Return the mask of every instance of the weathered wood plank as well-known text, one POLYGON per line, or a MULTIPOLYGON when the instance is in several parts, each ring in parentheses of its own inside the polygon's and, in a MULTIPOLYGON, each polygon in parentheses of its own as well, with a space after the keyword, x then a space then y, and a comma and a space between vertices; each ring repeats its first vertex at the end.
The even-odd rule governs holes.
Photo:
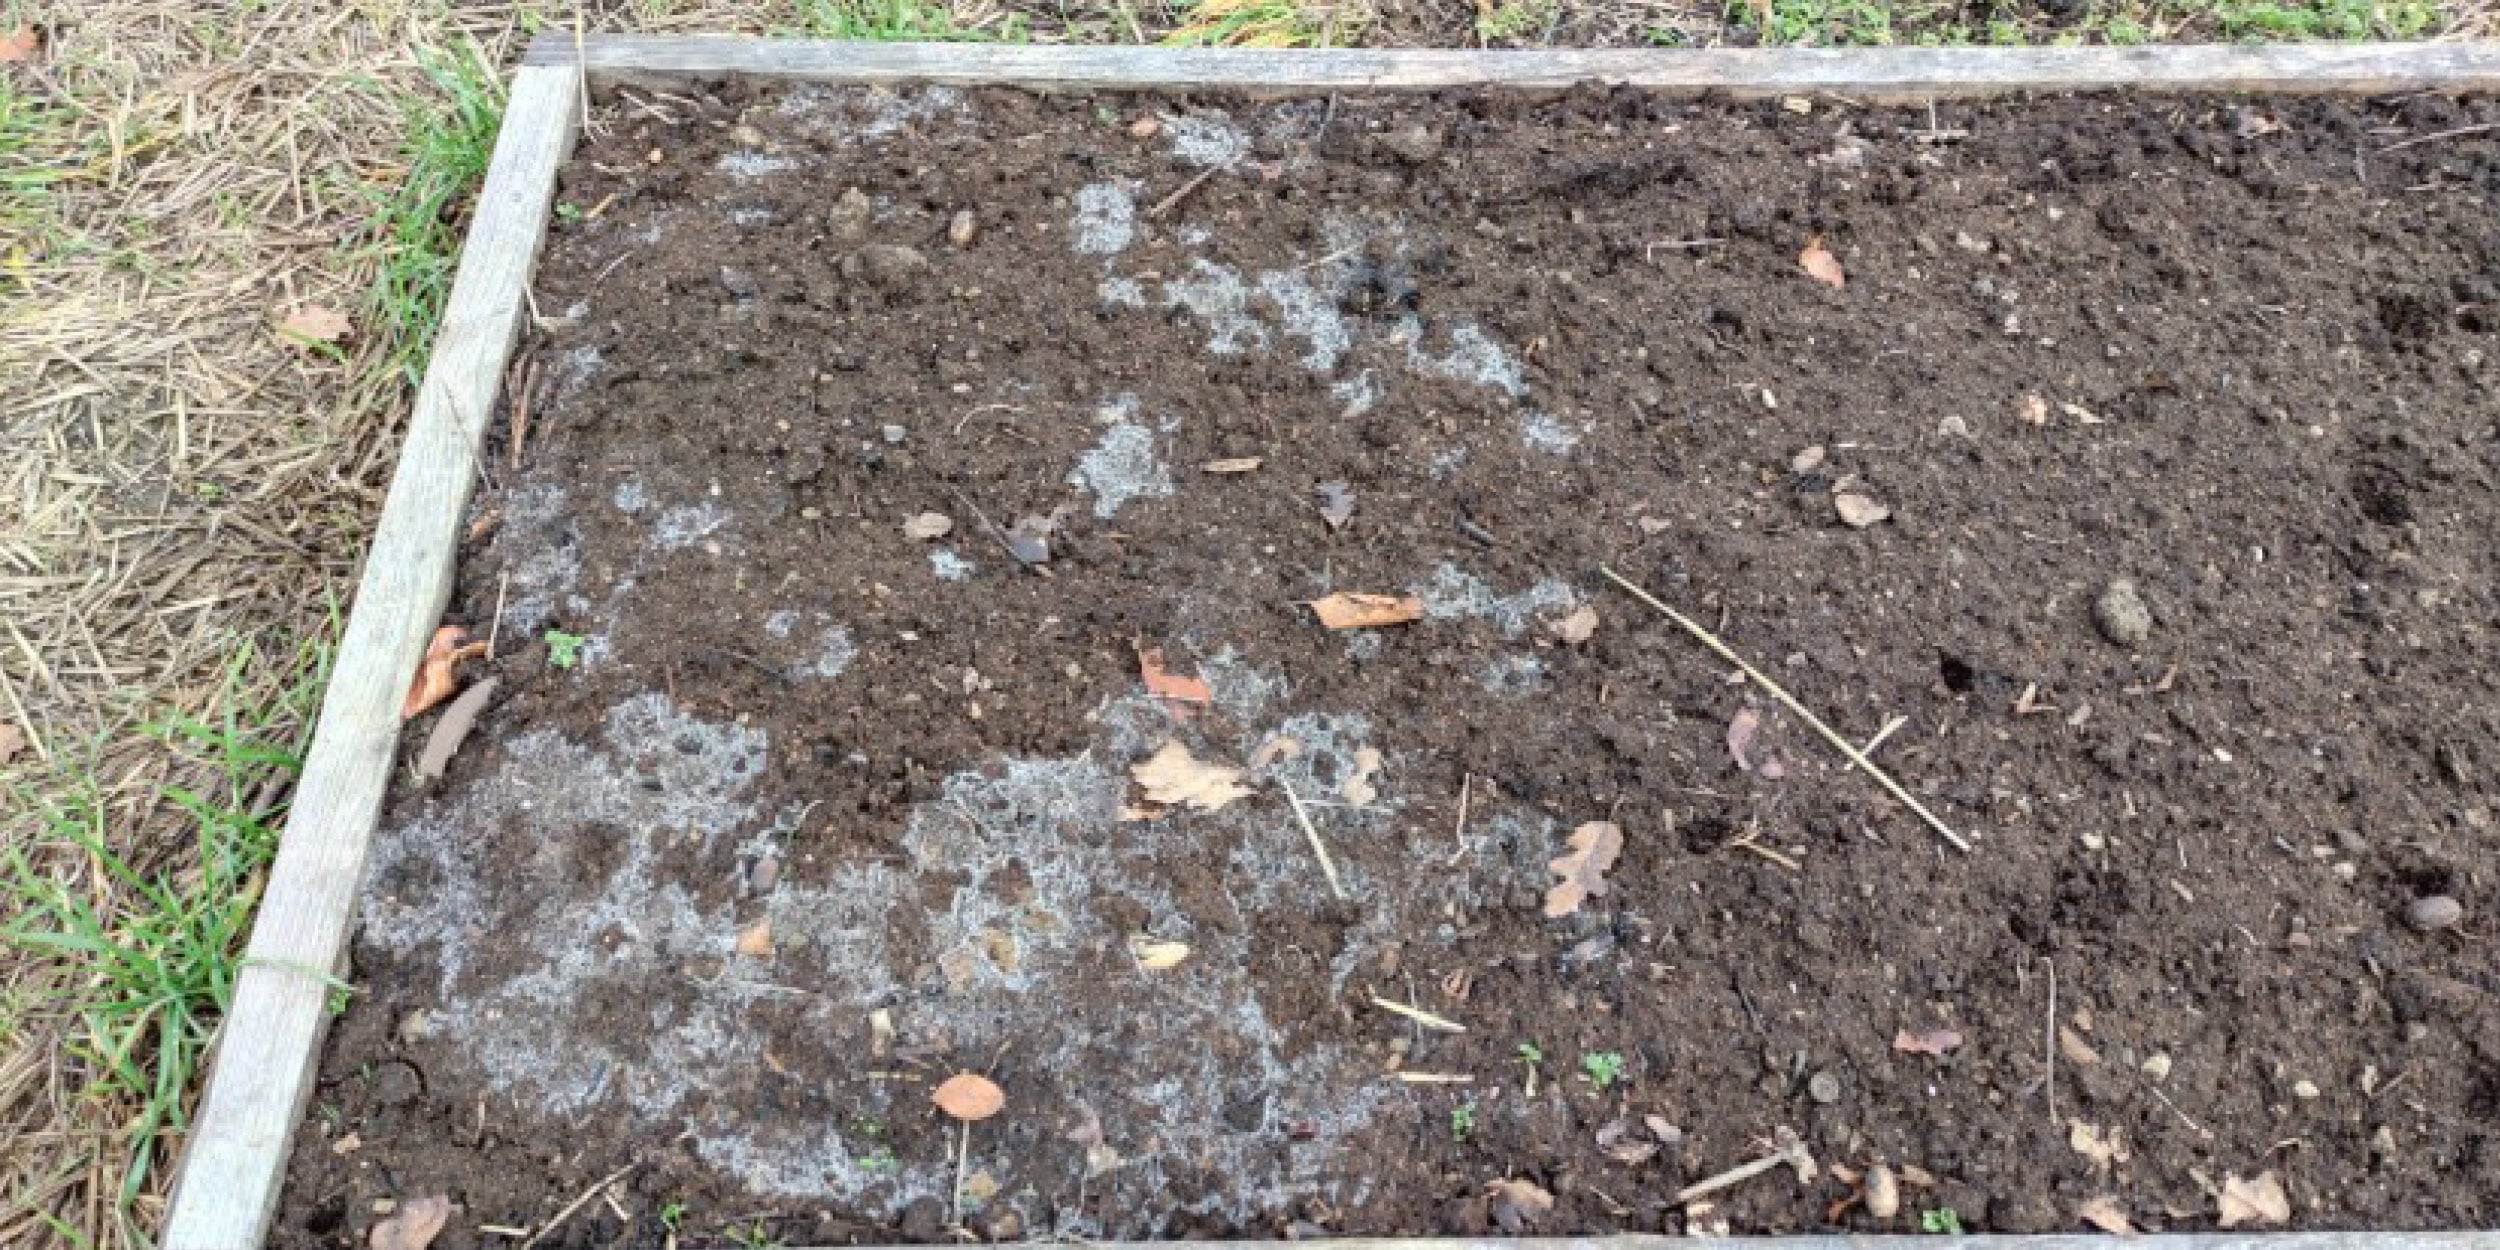
MULTIPOLYGON (((2042 91, 2357 93, 2500 89, 2500 42, 2043 48, 1617 49, 1498 51, 1407 49, 1286 50, 872 43, 703 36, 599 35, 584 40, 579 57, 593 85, 661 85, 731 77, 837 83, 991 85, 1070 90, 1410 91, 1473 86, 1550 90, 1590 81, 1628 85, 1665 94, 1759 96, 1830 94, 1872 101, 1904 101, 2042 91)), ((526 53, 531 65, 575 65, 575 40, 543 35, 526 53)))
MULTIPOLYGON (((1958 1236, 1918 1235, 1820 1235, 1733 1237, 1715 1242, 1648 1234, 1537 1238, 1363 1238, 1321 1239, 1292 1243, 1310 1250, 1688 1250, 1709 1244, 1746 1250, 2126 1250, 2500 1250, 2500 1232, 2438 1232, 2196 1233, 2145 1235, 2121 1239, 2099 1234, 2005 1234, 1958 1236)), ((1174 1243, 1130 1242, 1084 1242, 1086 1250, 1173 1250, 1174 1243)), ((1244 1241, 1197 1242, 1203 1246, 1245 1246, 1279 1244, 1244 1241)), ((818 1247, 813 1250, 906 1250, 910 1247, 818 1247)))
POLYGON ((304 1113, 327 1020, 333 971, 342 965, 379 809, 390 777, 402 700, 449 595, 461 518, 472 488, 482 438, 517 330, 562 161, 569 151, 581 82, 575 69, 533 67, 518 71, 458 272, 366 563, 332 677, 173 1193, 162 1244, 169 1250, 229 1250, 261 1244, 275 1209, 293 1128, 304 1113))

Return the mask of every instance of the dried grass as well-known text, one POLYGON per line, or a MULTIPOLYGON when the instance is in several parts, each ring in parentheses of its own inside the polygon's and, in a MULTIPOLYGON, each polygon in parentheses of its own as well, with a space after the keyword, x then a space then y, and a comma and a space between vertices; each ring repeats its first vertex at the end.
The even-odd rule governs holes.
MULTIPOLYGON (((247 709, 256 735, 288 742, 306 712, 283 689, 296 670, 275 664, 233 675, 226 660, 245 644, 281 658, 327 633, 354 574, 406 411, 407 390, 375 303, 374 197, 402 179, 410 102, 426 100, 426 59, 474 47, 503 62, 519 47, 524 12, 555 25, 572 20, 565 6, 276 0, 257 8, 159 0, 38 1, 9 11, 47 30, 44 52, 0 81, 0 544, 0 721, 24 727, 30 746, 0 769, 0 850, 23 850, 41 871, 108 911, 127 902, 94 858, 68 854, 45 833, 44 806, 90 795, 115 853, 141 873, 198 881, 196 851, 168 789, 215 790, 222 765, 143 732, 165 717, 247 709), (361 332, 332 353, 280 340, 274 320, 303 303, 349 311, 361 332)), ((137 1201, 120 1202, 135 1106, 86 1092, 95 1074, 75 1052, 93 970, 0 945, 0 1246, 145 1246, 168 1169, 156 1167, 137 1201)), ((944 7, 963 30, 1000 30, 1014 13, 1035 40, 1158 40, 1189 17, 1177 3, 965 1, 944 7)), ((1726 6, 1654 0, 1562 0, 1545 37, 1568 44, 1715 43, 1728 34, 1726 6)), ((590 6, 591 29, 807 31, 801 4, 634 2, 590 6)), ((1368 43, 1471 42, 1478 10, 1451 0, 1380 0, 1368 43)), ((2478 0, 2443 7, 2449 36, 2493 34, 2493 4, 2478 0)))

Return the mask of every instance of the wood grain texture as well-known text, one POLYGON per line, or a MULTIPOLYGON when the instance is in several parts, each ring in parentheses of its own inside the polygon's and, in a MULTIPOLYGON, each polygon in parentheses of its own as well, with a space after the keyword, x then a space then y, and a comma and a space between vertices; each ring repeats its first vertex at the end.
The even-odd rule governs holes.
POLYGON ((168 1250, 233 1250, 262 1244, 283 1178, 292 1130, 304 1113, 327 1020, 333 973, 342 964, 381 803, 391 774, 402 700, 450 592, 461 519, 473 485, 481 442, 522 316, 524 295, 543 235, 559 167, 569 150, 581 85, 571 68, 523 68, 516 75, 491 163, 346 629, 173 1193, 162 1245, 168 1250))
MULTIPOLYGON (((1505 51, 1414 49, 1283 50, 869 43, 714 36, 600 35, 586 38, 578 55, 592 84, 664 86, 709 79, 740 78, 879 84, 1009 85, 1040 89, 1235 90, 1269 94, 1321 91, 1408 91, 1477 86, 1550 91, 1585 82, 1629 85, 1665 94, 1759 96, 1831 94, 1878 103, 2042 91, 2141 90, 2167 92, 2365 93, 2500 89, 2500 42, 2046 48, 1616 49, 1505 51)), ((526 54, 531 65, 574 65, 577 46, 569 35, 539 37, 526 54)))

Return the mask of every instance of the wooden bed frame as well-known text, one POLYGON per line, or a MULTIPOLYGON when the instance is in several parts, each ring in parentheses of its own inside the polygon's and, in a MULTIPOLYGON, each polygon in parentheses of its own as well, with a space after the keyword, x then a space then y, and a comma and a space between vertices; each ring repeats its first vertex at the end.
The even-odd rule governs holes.
MULTIPOLYGON (((2500 43, 2023 49, 1441 50, 1243 50, 840 43, 719 37, 543 36, 528 51, 511 87, 501 131, 337 657, 337 662, 172 1194, 163 1241, 168 1250, 241 1250, 263 1243, 275 1213, 295 1127, 306 1110, 400 731, 399 705, 450 593, 463 513, 564 163, 592 91, 617 85, 665 86, 738 79, 831 83, 993 85, 1048 90, 1227 90, 1272 95, 1481 87, 1550 92, 1593 80, 1678 96, 1834 96, 1869 102, 1925 101, 2033 92, 2360 94, 2500 91, 2500 43)), ((2139 1239, 2165 1250, 2500 1250, 2500 1232, 2381 1233, 2171 1234, 2139 1239)), ((2106 1250, 2108 1239, 2065 1234, 1947 1238, 1803 1236, 1744 1239, 1781 1250, 2002 1245, 2010 1250, 2106 1250)), ((1510 1243, 1462 1239, 1390 1239, 1329 1242, 1340 1250, 1472 1250, 1510 1243)), ((1541 1240, 1556 1250, 1662 1250, 1682 1239, 1628 1235, 1541 1240)))

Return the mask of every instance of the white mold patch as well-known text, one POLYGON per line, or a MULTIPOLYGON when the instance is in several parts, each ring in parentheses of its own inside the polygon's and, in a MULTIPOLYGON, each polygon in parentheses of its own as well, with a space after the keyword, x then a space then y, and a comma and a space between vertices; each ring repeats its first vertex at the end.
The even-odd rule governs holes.
POLYGON ((680 550, 704 539, 728 525, 731 515, 718 503, 707 500, 699 504, 671 507, 661 514, 654 526, 651 540, 655 546, 664 551, 680 550))
POLYGON ((1524 397, 1528 391, 1521 364, 1503 347, 1476 325, 1462 322, 1449 329, 1447 349, 1436 353, 1425 347, 1429 335, 1421 319, 1411 315, 1403 321, 1396 335, 1406 341, 1409 367, 1420 375, 1497 389, 1514 398, 1524 397))
POLYGON ((1521 437, 1524 444, 1534 450, 1555 454, 1566 454, 1576 448, 1581 439, 1582 432, 1544 412, 1529 412, 1522 415, 1520 422, 1521 437))
POLYGON ((1541 617, 1561 615, 1578 605, 1578 596, 1567 584, 1551 579, 1539 581, 1528 589, 1508 596, 1496 595, 1485 582, 1447 562, 1437 565, 1432 582, 1413 588, 1424 605, 1427 615, 1435 619, 1479 618, 1493 623, 1505 636, 1518 637, 1541 617))
POLYGON ((1518 696, 1534 692, 1542 687, 1545 675, 1545 667, 1542 661, 1532 656, 1505 656, 1490 662, 1479 672, 1478 685, 1492 695, 1505 697, 1518 696))
POLYGON ((1163 291, 1165 307, 1181 307, 1207 323, 1209 334, 1208 349, 1219 356, 1266 348, 1269 333, 1265 325, 1248 313, 1250 290, 1236 269, 1194 256, 1188 277, 1165 280, 1163 291))
POLYGON ((1140 426, 1122 421, 1106 430, 1097 446, 1082 455, 1067 481, 1094 494, 1096 517, 1111 518, 1132 499, 1169 497, 1175 489, 1169 473, 1156 451, 1154 433, 1140 426))
POLYGON ((1075 210, 1070 224, 1071 246, 1079 254, 1105 256, 1114 255, 1126 249, 1134 239, 1136 207, 1133 191, 1129 184, 1116 180, 1091 184, 1080 189, 1075 196, 1075 210))
POLYGON ((630 515, 640 513, 650 506, 650 500, 646 486, 639 477, 629 477, 618 483, 611 495, 611 503, 619 511, 630 515))
POLYGON ((1372 373, 1367 370, 1332 385, 1329 392, 1342 406, 1340 412, 1341 417, 1349 419, 1361 416, 1373 409, 1379 399, 1379 391, 1372 373))
POLYGON ((1315 372, 1329 373, 1354 344, 1351 329, 1338 311, 1336 296, 1314 287, 1302 272, 1289 270, 1263 273, 1259 280, 1259 292, 1278 307, 1283 333, 1309 344, 1300 362, 1315 372))
POLYGON ((796 167, 796 162, 789 158, 751 151, 736 151, 722 154, 716 161, 715 168, 720 172, 739 178, 756 178, 785 172, 796 167))
POLYGON ((1181 115, 1167 119, 1165 131, 1170 140, 1170 152, 1175 161, 1194 167, 1232 169, 1248 157, 1251 145, 1248 136, 1227 121, 1207 115, 1181 115))
POLYGON ((1125 277, 1110 277, 1102 280, 1097 287, 1097 296, 1103 305, 1114 308, 1126 307, 1142 309, 1146 307, 1146 296, 1142 287, 1136 280, 1125 277))
POLYGON ((502 619, 504 626, 520 636, 534 636, 552 620, 556 606, 577 589, 581 570, 567 490, 551 484, 531 482, 514 486, 500 499, 505 521, 497 530, 493 546, 512 575, 502 619))
POLYGON ((931 552, 929 557, 933 575, 942 581, 957 582, 968 580, 975 570, 975 565, 951 548, 941 548, 931 552))

